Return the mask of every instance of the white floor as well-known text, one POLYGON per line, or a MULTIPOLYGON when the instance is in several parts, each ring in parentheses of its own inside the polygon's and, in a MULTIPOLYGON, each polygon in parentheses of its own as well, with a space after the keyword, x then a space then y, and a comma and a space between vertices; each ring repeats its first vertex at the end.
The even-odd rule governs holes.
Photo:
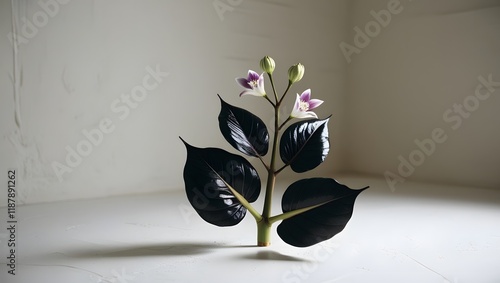
MULTIPOLYGON (((390 191, 384 180, 364 177, 343 176, 337 180, 354 188, 370 185, 370 189, 362 193, 357 199, 353 216, 344 231, 328 241, 310 248, 297 248, 286 245, 274 232, 272 245, 266 248, 256 247, 256 230, 253 218, 249 214, 237 227, 219 228, 203 222, 189 205, 183 192, 43 204, 18 207, 18 220, 16 234, 16 276, 10 275, 6 263, 8 232, 3 227, 0 234, 1 248, 0 282, 53 283, 114 282, 118 283, 181 282, 323 282, 383 282, 428 283, 439 282, 466 283, 500 283, 500 190, 490 190, 409 183, 401 184, 395 192, 390 191)), ((6 226, 7 208, 1 208, 2 223, 6 226)), ((277 192, 274 211, 279 213, 279 192, 277 192)))

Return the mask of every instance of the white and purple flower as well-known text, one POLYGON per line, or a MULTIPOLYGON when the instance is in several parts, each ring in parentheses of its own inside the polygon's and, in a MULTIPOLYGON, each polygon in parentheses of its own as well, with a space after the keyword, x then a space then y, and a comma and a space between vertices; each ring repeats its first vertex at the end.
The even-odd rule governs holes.
POLYGON ((246 89, 240 93, 240 96, 245 95, 262 96, 260 97, 266 96, 265 90, 264 87, 264 78, 263 74, 259 75, 259 74, 249 69, 248 73, 248 77, 246 78, 236 78, 237 83, 246 89))
POLYGON ((321 105, 324 101, 317 99, 311 99, 311 90, 307 88, 301 95, 297 94, 297 97, 290 117, 295 118, 318 118, 316 114, 310 110, 314 109, 321 105))

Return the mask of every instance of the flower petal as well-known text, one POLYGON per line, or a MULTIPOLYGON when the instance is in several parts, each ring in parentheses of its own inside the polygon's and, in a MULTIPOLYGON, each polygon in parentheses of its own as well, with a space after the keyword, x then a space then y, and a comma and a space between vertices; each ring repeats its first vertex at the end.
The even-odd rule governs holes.
POLYGON ((258 81, 260 77, 259 74, 252 70, 249 70, 248 72, 248 76, 247 80, 250 81, 258 81))
POLYGON ((249 95, 261 97, 265 95, 266 94, 263 94, 255 90, 251 89, 249 89, 242 91, 240 94, 240 96, 247 95, 249 95))
POLYGON ((303 111, 299 113, 299 116, 295 116, 295 118, 318 118, 318 117, 314 112, 310 111, 303 112, 303 111))
POLYGON ((310 100, 311 94, 311 89, 307 89, 300 95, 300 99, 303 101, 308 102, 310 100))
POLYGON ((264 78, 263 74, 261 74, 258 80, 258 84, 257 88, 259 92, 261 92, 264 96, 265 94, 264 82, 264 78))
POLYGON ((300 104, 300 97, 297 93, 296 99, 294 105, 294 106, 290 115, 292 117, 297 117, 299 116, 301 112, 299 108, 300 104))
POLYGON ((264 87, 264 78, 263 74, 259 76, 258 83, 258 87, 263 89, 264 87))
POLYGON ((313 99, 309 100, 309 109, 311 109, 311 110, 321 105, 324 101, 317 99, 313 99))
POLYGON ((248 84, 248 80, 245 78, 236 78, 236 82, 241 86, 248 89, 252 89, 252 87, 248 84))

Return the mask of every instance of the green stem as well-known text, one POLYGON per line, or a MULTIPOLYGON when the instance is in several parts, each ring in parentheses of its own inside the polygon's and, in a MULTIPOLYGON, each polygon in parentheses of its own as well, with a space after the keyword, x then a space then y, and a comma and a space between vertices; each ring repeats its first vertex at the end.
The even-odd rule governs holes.
POLYGON ((279 127, 280 131, 284 125, 289 121, 294 118, 291 117, 290 115, 279 127))
POLYGON ((266 246, 270 245, 270 233, 271 223, 268 221, 271 215, 272 205, 272 197, 275 185, 276 175, 275 171, 276 163, 276 158, 278 145, 279 129, 279 113, 280 101, 278 101, 271 74, 269 75, 270 79, 277 102, 274 106, 275 113, 274 122, 274 135, 272 143, 272 147, 271 160, 268 168, 268 176, 267 180, 263 211, 262 214, 262 221, 257 221, 258 235, 258 246, 266 246))
POLYGON ((265 95, 264 97, 269 103, 270 101, 270 104, 274 107, 275 107, 275 103, 271 101, 267 95, 265 95))
MULTIPOLYGON (((290 211, 271 217, 267 219, 267 222, 271 225, 276 222, 281 220, 285 220, 290 218, 308 211, 324 205, 333 201, 339 200, 340 198, 341 197, 337 197, 327 201, 314 205, 298 209, 290 211)), ((360 190, 363 190, 369 188, 367 187, 364 188, 360 190)))
POLYGON ((256 157, 258 157, 258 158, 266 169, 267 170, 269 170, 269 167, 260 155, 256 157))
POLYGON ((272 202, 272 197, 274 189, 276 176, 275 171, 276 158, 277 146, 278 142, 277 141, 279 134, 278 124, 279 118, 279 104, 275 108, 275 128, 272 148, 271 159, 268 170, 268 175, 266 187, 266 191, 262 216, 266 219, 270 218, 272 202))
POLYGON ((245 198, 245 197, 240 194, 229 184, 222 179, 222 176, 220 179, 222 180, 236 198, 249 212, 255 219, 258 222, 262 221, 262 217, 245 198))
POLYGON ((280 105, 282 102, 288 91, 293 83, 290 81, 289 81, 286 89, 281 98, 277 103, 277 105, 280 105))
POLYGON ((278 221, 287 219, 297 215, 305 212, 323 205, 331 201, 328 201, 326 202, 311 206, 286 212, 269 218, 268 221, 270 225, 278 221))
POLYGON ((272 196, 274 188, 275 182, 275 175, 273 171, 274 169, 274 162, 271 162, 271 167, 268 171, 268 178, 266 187, 266 191, 261 221, 257 221, 257 242, 258 246, 270 246, 271 224, 268 220, 270 218, 272 201, 272 196))
POLYGON ((267 220, 270 217, 272 205, 272 198, 275 182, 274 165, 271 165, 271 167, 268 171, 268 176, 265 195, 264 206, 262 214, 262 217, 267 220))
MULTIPOLYGON (((278 103, 278 98, 274 83, 273 79, 272 74, 268 73, 268 77, 269 77, 272 88, 274 95, 276 103, 278 103)), ((273 106, 277 106, 274 104, 273 102, 273 106)))
POLYGON ((290 165, 289 163, 286 164, 282 166, 282 167, 275 171, 275 175, 277 176, 280 172, 290 165))
POLYGON ((271 233, 271 224, 263 219, 259 222, 257 222, 257 242, 258 246, 268 246, 270 245, 271 233))

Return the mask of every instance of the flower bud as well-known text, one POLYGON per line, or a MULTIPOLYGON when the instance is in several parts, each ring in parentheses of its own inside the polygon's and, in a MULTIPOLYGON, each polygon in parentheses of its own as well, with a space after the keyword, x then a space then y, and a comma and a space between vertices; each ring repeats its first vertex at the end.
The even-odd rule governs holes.
POLYGON ((301 63, 297 63, 299 64, 294 65, 289 68, 288 73, 289 80, 292 84, 301 80, 304 74, 305 69, 303 65, 301 63))
POLYGON ((267 56, 265 56, 265 57, 261 59, 260 64, 261 69, 265 72, 269 74, 272 74, 275 68, 275 62, 271 57, 267 56))

